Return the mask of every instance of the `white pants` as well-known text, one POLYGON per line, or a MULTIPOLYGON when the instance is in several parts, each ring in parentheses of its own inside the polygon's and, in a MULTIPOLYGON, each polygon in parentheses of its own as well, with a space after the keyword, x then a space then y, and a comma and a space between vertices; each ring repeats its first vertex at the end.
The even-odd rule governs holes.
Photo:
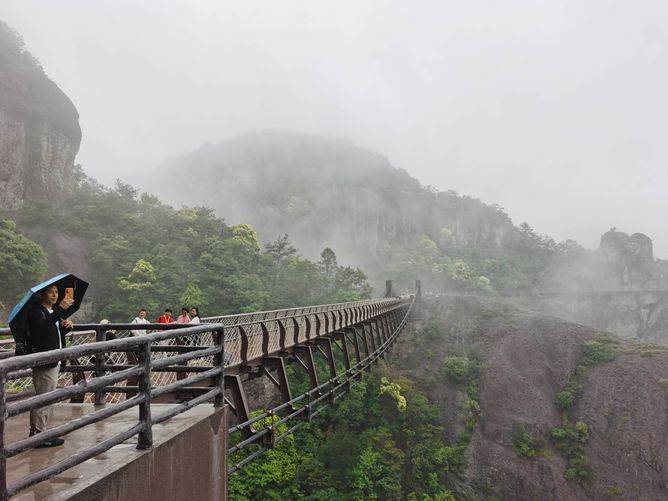
MULTIPOLYGON (((32 372, 33 383, 36 394, 40 394, 47 393, 56 389, 59 375, 59 365, 53 368, 37 367, 33 367, 32 372)), ((46 430, 48 418, 50 417, 52 409, 51 405, 35 409, 30 412, 30 429, 31 433, 38 433, 46 430)))

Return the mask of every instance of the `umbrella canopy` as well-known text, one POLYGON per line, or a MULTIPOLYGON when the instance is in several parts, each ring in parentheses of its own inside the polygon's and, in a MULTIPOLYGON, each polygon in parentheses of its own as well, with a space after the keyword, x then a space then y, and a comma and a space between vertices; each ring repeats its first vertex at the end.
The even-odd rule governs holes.
POLYGON ((78 310, 89 284, 72 274, 61 274, 32 287, 14 307, 11 312, 8 318, 8 324, 11 327, 20 322, 37 299, 40 292, 50 286, 54 285, 58 286, 59 300, 65 295, 65 288, 70 287, 74 289, 74 302, 72 306, 65 311, 65 318, 69 317, 78 310))

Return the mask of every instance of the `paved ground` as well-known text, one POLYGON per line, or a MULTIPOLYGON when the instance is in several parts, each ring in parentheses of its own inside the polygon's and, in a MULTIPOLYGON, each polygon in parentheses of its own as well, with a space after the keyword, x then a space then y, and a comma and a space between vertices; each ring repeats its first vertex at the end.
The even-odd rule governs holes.
MULTIPOLYGON (((7 467, 8 485, 29 474, 54 464, 80 451, 126 430, 138 423, 138 408, 133 408, 109 418, 102 422, 90 425, 64 436, 65 444, 60 447, 29 450, 9 459, 7 467)), ((64 500, 112 472, 120 468, 146 452, 136 450, 136 436, 85 462, 50 479, 21 492, 12 499, 24 501, 33 500, 64 500)), ((173 418, 164 423, 153 426, 154 447, 162 444, 213 413, 213 405, 203 404, 173 418)), ((91 404, 59 404, 54 406, 54 411, 50 423, 54 426, 92 412, 96 408, 91 404)), ((6 432, 6 441, 8 445, 27 436, 28 426, 28 415, 24 414, 8 420, 6 432)), ((174 404, 153 404, 151 408, 154 416, 171 408, 174 404)))

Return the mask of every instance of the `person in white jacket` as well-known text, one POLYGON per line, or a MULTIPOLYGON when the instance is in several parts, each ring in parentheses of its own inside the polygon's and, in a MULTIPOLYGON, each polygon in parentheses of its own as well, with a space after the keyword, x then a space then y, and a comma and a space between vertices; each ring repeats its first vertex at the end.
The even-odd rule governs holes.
POLYGON ((199 312, 198 307, 191 307, 190 311, 190 315, 191 319, 190 318, 190 323, 197 324, 201 323, 200 315, 199 312))
MULTIPOLYGON (((146 309, 141 308, 138 313, 138 316, 133 319, 131 323, 134 324, 150 324, 150 322, 146 319, 147 313, 146 309)), ((146 330, 131 330, 131 334, 134 336, 138 336, 146 334, 146 330)))

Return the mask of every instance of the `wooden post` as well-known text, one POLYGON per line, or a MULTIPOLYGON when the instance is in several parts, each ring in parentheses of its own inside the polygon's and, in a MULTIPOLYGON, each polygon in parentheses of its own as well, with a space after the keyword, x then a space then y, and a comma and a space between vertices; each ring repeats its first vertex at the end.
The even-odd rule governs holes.
POLYGON ((214 362, 221 370, 220 374, 215 378, 216 386, 220 389, 220 393, 214 398, 214 407, 220 407, 224 406, 225 399, 225 395, 224 391, 225 387, 224 382, 225 358, 224 335, 224 328, 220 328, 214 332, 215 341, 221 350, 219 354, 214 357, 214 362))
POLYGON ((152 431, 151 408, 151 361, 150 342, 146 341, 139 348, 137 354, 138 359, 144 370, 139 378, 138 385, 139 394, 145 396, 144 402, 139 405, 139 420, 143 423, 144 427, 138 436, 138 440, 137 449, 148 449, 152 447, 152 431))
MULTIPOLYGON (((95 377, 100 377, 104 376, 104 367, 106 353, 99 353, 95 355, 95 377)), ((101 391, 95 391, 95 405, 104 405, 107 401, 107 394, 101 391)), ((95 341, 107 341, 107 331, 96 328, 95 331, 95 341)))
POLYGON ((386 280, 386 290, 385 297, 388 298, 392 297, 394 296, 393 291, 393 286, 392 288, 393 281, 391 280, 386 280))

